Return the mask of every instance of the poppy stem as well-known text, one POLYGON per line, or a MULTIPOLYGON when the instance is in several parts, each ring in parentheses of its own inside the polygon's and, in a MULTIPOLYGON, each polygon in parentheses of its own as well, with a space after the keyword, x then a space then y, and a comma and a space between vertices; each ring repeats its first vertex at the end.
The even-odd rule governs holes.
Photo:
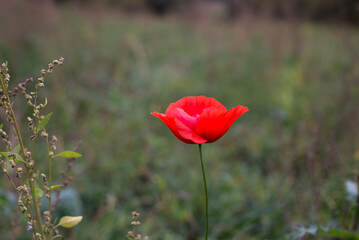
POLYGON ((208 197, 207 184, 205 170, 203 162, 202 153, 202 145, 200 144, 198 144, 199 148, 200 158, 202 170, 204 184, 206 204, 206 231, 205 240, 207 240, 208 236, 208 228, 209 224, 208 217, 208 197))

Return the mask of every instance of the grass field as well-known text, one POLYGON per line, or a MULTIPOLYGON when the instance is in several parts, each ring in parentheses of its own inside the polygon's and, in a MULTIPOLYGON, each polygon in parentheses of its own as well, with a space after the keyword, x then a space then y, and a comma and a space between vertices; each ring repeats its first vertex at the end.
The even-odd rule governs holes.
MULTIPOLYGON (((238 119, 230 130, 219 142, 203 145, 210 197, 210 239, 288 239, 297 225, 328 224, 346 204, 344 181, 354 179, 358 171, 359 143, 359 30, 339 25, 283 22, 265 19, 246 18, 235 22, 229 22, 200 19, 193 21, 176 16, 157 18, 145 15, 131 16, 110 10, 74 10, 69 7, 57 8, 50 6, 39 8, 32 6, 23 7, 15 6, 0 11, 0 60, 8 61, 13 84, 28 77, 39 77, 39 71, 59 55, 65 57, 65 64, 47 80, 44 94, 49 100, 48 112, 54 112, 48 130, 59 138, 59 149, 72 149, 78 140, 84 141, 80 151, 84 156, 74 163, 72 187, 66 192, 68 199, 57 214, 83 214, 84 221, 72 231, 67 232, 69 239, 124 239, 130 227, 132 209, 141 212, 141 233, 155 239, 177 240, 184 239, 202 239, 204 230, 204 197, 197 146, 179 142, 162 122, 150 115, 152 111, 164 112, 168 104, 188 95, 203 95, 215 97, 228 108, 241 104, 248 107, 250 111, 238 119)), ((5 240, 10 233, 6 224, 11 217, 7 201, 0 203, 4 216, 0 221, 0 237, 5 240)), ((28 114, 23 100, 19 97, 14 103, 20 114, 28 114)), ((60 161, 55 164, 59 174, 65 163, 60 161)), ((9 189, 3 176, 3 190, 9 189)))

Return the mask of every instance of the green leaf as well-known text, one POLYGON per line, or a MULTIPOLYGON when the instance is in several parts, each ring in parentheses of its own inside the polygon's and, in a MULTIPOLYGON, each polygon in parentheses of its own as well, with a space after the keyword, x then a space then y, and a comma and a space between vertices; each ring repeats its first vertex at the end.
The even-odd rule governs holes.
POLYGON ((3 129, 3 124, 1 124, 0 127, 0 129, 3 129))
MULTIPOLYGON (((22 157, 22 156, 17 153, 16 154, 16 158, 13 160, 18 163, 22 163, 27 164, 22 157)), ((9 159, 8 154, 8 152, 0 152, 1 155, 8 159, 9 159)), ((16 147, 17 148, 16 146, 14 149, 14 153, 16 149, 16 151, 17 151, 16 147)))
POLYGON ((18 144, 13 150, 14 153, 19 153, 20 149, 20 145, 18 144))
POLYGON ((54 185, 50 187, 50 191, 52 191, 58 188, 60 188, 64 186, 65 185, 60 184, 62 185, 54 185))
POLYGON ((61 226, 67 228, 71 228, 75 226, 80 222, 82 221, 83 217, 81 216, 71 217, 73 216, 65 216, 61 218, 60 221, 57 226, 61 226))
POLYGON ((8 152, 0 152, 1 155, 8 159, 9 157, 8 156, 8 152))
POLYGON ((41 198, 43 194, 43 190, 40 188, 36 187, 35 190, 35 194, 36 198, 40 199, 41 198))
POLYGON ((77 157, 81 157, 82 155, 76 152, 70 151, 66 151, 62 152, 54 156, 54 158, 57 157, 64 157, 68 158, 77 157))
POLYGON ((43 105, 43 109, 44 108, 47 106, 48 102, 47 98, 45 96, 45 101, 43 105))
POLYGON ((15 162, 20 163, 28 164, 23 160, 23 159, 21 155, 17 154, 16 155, 15 162))
POLYGON ((50 118, 52 115, 52 113, 50 113, 44 117, 40 122, 38 126, 37 132, 38 131, 39 131, 43 129, 47 124, 49 122, 50 118))

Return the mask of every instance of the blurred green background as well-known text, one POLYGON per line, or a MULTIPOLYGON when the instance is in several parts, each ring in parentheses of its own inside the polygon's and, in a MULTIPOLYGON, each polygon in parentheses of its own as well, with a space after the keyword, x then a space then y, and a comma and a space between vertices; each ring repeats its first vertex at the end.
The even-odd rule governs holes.
MULTIPOLYGON (((131 230, 131 212, 135 210, 141 213, 141 233, 153 239, 184 240, 204 239, 204 192, 197 146, 185 144, 176 139, 160 120, 150 115, 152 111, 164 112, 170 103, 189 95, 204 95, 214 97, 228 108, 241 104, 251 110, 239 118, 225 136, 217 142, 203 146, 209 188, 210 216, 210 239, 289 239, 297 225, 328 224, 346 204, 344 181, 355 177, 359 168, 359 35, 356 16, 350 17, 354 1, 319 5, 321 1, 306 2, 305 8, 295 12, 297 1, 285 9, 280 1, 265 1, 269 5, 245 5, 245 1, 182 1, 165 1, 168 7, 151 3, 157 1, 39 1, 0 1, 0 61, 8 61, 13 86, 29 77, 37 78, 50 61, 62 55, 65 59, 65 65, 46 78, 46 88, 40 93, 50 101, 45 113, 54 112, 47 131, 58 136, 58 151, 72 149, 78 140, 84 141, 80 151, 84 156, 75 162, 71 174, 74 179, 65 192, 57 215, 84 215, 84 220, 73 230, 65 232, 67 239, 125 239, 127 231, 131 230), (341 9, 350 8, 349 14, 341 9)), ((0 198, 0 239, 11 239, 10 223, 17 225, 13 220, 14 199, 6 177, 2 175, 0 198)), ((24 119, 22 130, 27 137, 25 117, 31 113, 21 95, 14 100, 18 117, 24 119)), ((54 164, 57 179, 67 162, 59 160, 54 164)), ((43 172, 47 167, 46 153, 42 152, 38 164, 43 172)), ((29 239, 29 233, 21 233, 17 239, 29 239)))

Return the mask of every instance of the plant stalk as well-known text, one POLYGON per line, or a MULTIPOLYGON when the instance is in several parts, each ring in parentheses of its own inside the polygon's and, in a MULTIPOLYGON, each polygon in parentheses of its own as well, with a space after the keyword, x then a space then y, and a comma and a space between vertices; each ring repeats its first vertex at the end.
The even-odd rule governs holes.
POLYGON ((201 165, 202 170, 204 185, 205 194, 206 208, 206 229, 205 240, 207 240, 208 236, 209 223, 208 210, 208 197, 207 184, 205 170, 202 155, 202 145, 200 144, 198 144, 199 148, 199 150, 201 165))
MULTIPOLYGON (((41 235, 42 239, 45 239, 44 236, 43 230, 41 224, 41 217, 40 212, 35 193, 35 189, 32 180, 33 180, 31 175, 30 170, 27 164, 24 164, 29 181, 30 190, 32 199, 33 199, 33 205, 34 205, 36 221, 38 229, 41 235)), ((7 99, 8 105, 13 123, 16 133, 21 149, 22 154, 24 159, 26 159, 25 149, 20 132, 18 126, 15 116, 14 112, 11 105, 9 95, 8 97, 7 89, 5 85, 4 80, 2 76, 0 76, 0 81, 6 97, 7 99)))
POLYGON ((52 162, 53 158, 50 154, 50 148, 48 136, 47 135, 46 140, 47 147, 49 158, 49 170, 48 187, 50 188, 49 193, 48 203, 49 203, 49 220, 51 224, 52 208, 52 202, 51 193, 52 175, 52 162))

